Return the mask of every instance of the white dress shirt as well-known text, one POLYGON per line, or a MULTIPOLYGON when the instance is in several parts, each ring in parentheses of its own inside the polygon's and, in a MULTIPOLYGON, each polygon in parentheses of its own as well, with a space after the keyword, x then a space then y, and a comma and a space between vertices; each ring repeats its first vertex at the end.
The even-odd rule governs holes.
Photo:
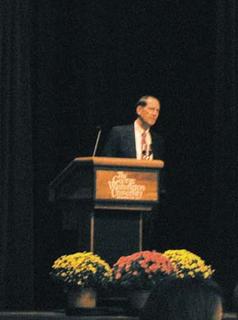
MULTIPOLYGON (((146 131, 138 125, 138 124, 135 120, 134 125, 135 138, 136 152, 136 158, 138 159, 142 159, 142 144, 141 146, 142 135, 145 131, 146 135, 145 140, 146 142, 147 148, 151 148, 150 147, 152 143, 152 138, 149 129, 146 130, 146 131)), ((152 154, 147 158, 150 160, 154 159, 153 158, 153 154, 152 154)))

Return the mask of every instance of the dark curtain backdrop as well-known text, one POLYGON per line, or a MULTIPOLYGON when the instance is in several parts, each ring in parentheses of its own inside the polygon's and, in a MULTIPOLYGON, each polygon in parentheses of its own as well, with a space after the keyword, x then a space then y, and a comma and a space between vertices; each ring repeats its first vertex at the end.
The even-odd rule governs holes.
POLYGON ((30 51, 31 39, 31 14, 29 1, 15 1, 7 0, 0 3, 0 92, 0 145, 1 149, 0 160, 0 191, 1 195, 0 210, 0 292, 0 308, 25 308, 32 306, 34 294, 33 289, 34 271, 33 267, 34 255, 33 248, 34 244, 33 215, 34 210, 33 189, 34 166, 32 156, 32 120, 31 87, 30 51))
POLYGON ((214 118, 213 123, 214 129, 213 144, 214 160, 213 170, 211 224, 211 234, 213 234, 213 241, 211 245, 211 251, 213 251, 213 258, 218 270, 218 277, 224 288, 227 297, 238 282, 238 272, 237 268, 238 250, 238 218, 237 214, 238 210, 238 151, 237 147, 238 137, 237 133, 238 121, 237 111, 238 107, 238 85, 237 81, 238 43, 238 10, 236 1, 228 1, 218 0, 217 5, 216 44, 215 79, 215 95, 213 113, 214 118))
POLYGON ((156 129, 166 138, 167 196, 163 210, 155 224, 157 231, 154 236, 155 245, 159 251, 169 248, 186 248, 201 255, 217 269, 216 276, 224 288, 229 302, 237 277, 236 263, 237 253, 237 128, 237 97, 236 93, 237 57, 237 10, 235 0, 201 1, 140 1, 132 2, 88 1, 42 0, 37 2, 1 0, 1 45, 0 49, 1 109, 0 127, 1 131, 1 198, 0 307, 5 308, 43 308, 62 307, 63 299, 60 289, 49 278, 50 265, 57 256, 73 250, 74 232, 67 230, 67 222, 61 211, 48 201, 48 184, 75 156, 91 155, 96 137, 96 128, 99 124, 103 129, 102 143, 109 128, 113 125, 131 122, 134 116, 134 104, 141 95, 152 94, 160 97, 162 108, 161 115, 156 129))

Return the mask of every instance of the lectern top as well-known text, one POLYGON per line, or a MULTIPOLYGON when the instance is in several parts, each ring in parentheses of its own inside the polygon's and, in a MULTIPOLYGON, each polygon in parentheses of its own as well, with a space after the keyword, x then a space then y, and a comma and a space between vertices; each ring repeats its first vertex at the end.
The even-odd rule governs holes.
POLYGON ((99 166, 119 166, 134 167, 143 168, 141 167, 150 168, 163 168, 164 166, 164 161, 160 160, 142 160, 127 158, 123 158, 103 157, 78 157, 73 160, 74 162, 78 162, 84 164, 94 165, 99 166))

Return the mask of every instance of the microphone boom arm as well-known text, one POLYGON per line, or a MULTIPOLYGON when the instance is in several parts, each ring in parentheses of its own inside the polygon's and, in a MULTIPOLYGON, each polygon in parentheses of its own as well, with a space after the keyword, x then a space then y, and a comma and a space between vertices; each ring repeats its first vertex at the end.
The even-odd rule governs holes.
POLYGON ((98 132, 96 141, 93 153, 92 157, 93 156, 94 157, 95 156, 97 151, 98 145, 100 139, 101 133, 102 132, 101 127, 98 132))

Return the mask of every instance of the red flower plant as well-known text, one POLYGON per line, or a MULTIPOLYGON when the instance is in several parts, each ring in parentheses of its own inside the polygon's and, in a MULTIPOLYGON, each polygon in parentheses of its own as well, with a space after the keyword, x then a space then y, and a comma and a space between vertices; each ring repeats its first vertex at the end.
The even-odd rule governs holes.
POLYGON ((114 283, 126 288, 135 289, 145 289, 145 290, 153 288, 157 283, 166 277, 175 276, 175 268, 167 257, 161 253, 154 251, 141 251, 128 256, 124 256, 120 257, 118 261, 114 264, 113 269, 113 275, 114 283))

